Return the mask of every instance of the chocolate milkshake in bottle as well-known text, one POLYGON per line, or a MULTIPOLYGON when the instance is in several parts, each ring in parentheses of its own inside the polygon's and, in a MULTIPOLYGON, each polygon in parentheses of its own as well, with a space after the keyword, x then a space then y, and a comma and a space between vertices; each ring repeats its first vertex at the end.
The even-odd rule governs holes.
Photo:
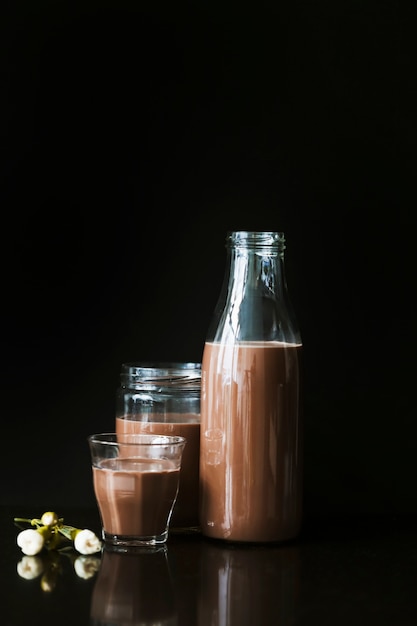
POLYGON ((121 383, 116 395, 116 433, 150 433, 185 437, 187 441, 182 458, 179 489, 170 524, 171 530, 191 530, 198 529, 200 431, 201 363, 184 362, 186 363, 171 362, 163 363, 138 362, 122 364, 120 377, 121 383))
POLYGON ((204 347, 202 363, 200 444, 200 504, 199 515, 201 531, 205 536, 235 542, 280 542, 295 538, 300 531, 302 512, 302 441, 300 363, 302 347, 301 338, 289 299, 284 269, 285 237, 281 232, 232 231, 226 237, 227 263, 223 285, 204 347))

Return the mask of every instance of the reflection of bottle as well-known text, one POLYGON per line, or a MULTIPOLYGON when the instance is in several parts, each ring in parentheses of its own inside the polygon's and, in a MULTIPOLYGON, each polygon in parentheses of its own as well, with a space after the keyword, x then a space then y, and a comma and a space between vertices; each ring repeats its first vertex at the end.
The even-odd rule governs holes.
POLYGON ((101 564, 92 595, 90 615, 92 626, 106 626, 110 624, 117 626, 152 626, 156 623, 165 626, 174 626, 178 624, 177 613, 171 577, 167 559, 167 547, 137 549, 135 552, 122 554, 104 549, 101 564))
POLYGON ((208 541, 203 544, 201 558, 201 570, 199 594, 198 626, 247 626, 258 625, 291 626, 294 622, 297 590, 298 586, 298 547, 288 546, 262 548, 246 545, 233 545, 227 546, 208 541))
POLYGON ((198 572, 200 571, 201 551, 202 542, 200 535, 180 534, 174 534, 170 536, 169 543, 168 558, 170 570, 172 574, 178 617, 178 624, 181 626, 198 626, 198 591, 199 581, 198 572))
POLYGON ((200 408, 201 364, 188 362, 184 363, 160 363, 139 362, 122 364, 121 375, 121 384, 117 391, 116 400, 116 433, 149 433, 182 436, 187 440, 182 459, 180 485, 170 524, 171 529, 188 529, 198 527, 200 431, 200 408))
POLYGON ((288 297, 284 268, 284 235, 277 232, 240 232, 230 232, 227 238, 228 261, 223 286, 204 348, 202 366, 200 464, 200 525, 202 533, 212 538, 249 542, 268 542, 289 540, 298 534, 301 522, 302 486, 302 453, 300 411, 300 373, 301 339, 288 297))

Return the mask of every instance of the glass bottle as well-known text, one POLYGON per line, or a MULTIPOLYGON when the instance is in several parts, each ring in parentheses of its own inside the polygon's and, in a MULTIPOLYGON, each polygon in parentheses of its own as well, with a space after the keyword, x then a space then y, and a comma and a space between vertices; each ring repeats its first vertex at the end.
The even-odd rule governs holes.
POLYGON ((285 237, 281 232, 232 231, 226 237, 227 263, 223 286, 205 342, 202 363, 200 465, 200 526, 203 534, 212 538, 243 542, 267 542, 288 540, 295 537, 300 530, 302 511, 302 447, 300 365, 302 346, 301 338, 289 299, 284 269, 285 237))
POLYGON ((139 362, 122 364, 120 377, 121 383, 116 394, 116 433, 149 433, 184 436, 187 442, 183 452, 179 491, 170 524, 171 529, 192 529, 198 527, 200 422, 201 363, 177 363, 173 362, 163 363, 139 362))

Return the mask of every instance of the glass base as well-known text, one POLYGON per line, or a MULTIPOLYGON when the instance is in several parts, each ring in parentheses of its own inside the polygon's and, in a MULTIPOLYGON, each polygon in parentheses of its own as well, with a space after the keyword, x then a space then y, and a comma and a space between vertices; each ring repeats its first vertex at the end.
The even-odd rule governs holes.
POLYGON ((108 533, 104 530, 102 530, 102 538, 105 544, 106 549, 117 552, 130 552, 138 548, 163 546, 166 542, 168 537, 168 529, 159 535, 147 536, 116 535, 108 533))

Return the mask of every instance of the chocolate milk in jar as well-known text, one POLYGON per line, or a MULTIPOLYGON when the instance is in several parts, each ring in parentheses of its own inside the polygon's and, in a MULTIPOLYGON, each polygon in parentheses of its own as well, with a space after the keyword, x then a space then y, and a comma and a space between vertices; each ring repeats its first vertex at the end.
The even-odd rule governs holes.
POLYGON ((200 525, 202 533, 209 537, 238 542, 281 542, 297 537, 300 529, 302 512, 302 449, 300 363, 302 347, 301 338, 288 296, 284 268, 284 233, 274 232, 233 231, 227 235, 227 268, 221 293, 205 343, 202 362, 200 459, 200 525))
POLYGON ((162 363, 139 362, 123 364, 121 370, 121 384, 117 391, 116 400, 116 433, 149 433, 181 436, 187 438, 182 458, 179 489, 170 524, 172 530, 193 530, 198 528, 200 431, 201 364, 189 362, 183 363, 162 363))

